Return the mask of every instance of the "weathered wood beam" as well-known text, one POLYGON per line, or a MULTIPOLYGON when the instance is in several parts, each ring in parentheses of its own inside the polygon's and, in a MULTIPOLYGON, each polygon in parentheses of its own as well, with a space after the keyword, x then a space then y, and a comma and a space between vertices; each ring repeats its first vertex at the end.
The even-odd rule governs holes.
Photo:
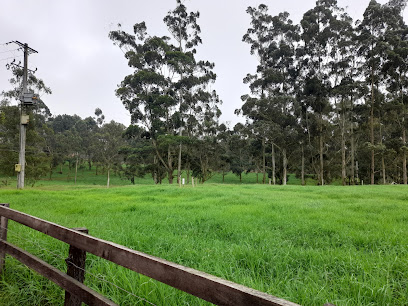
POLYGON ((225 280, 203 272, 167 261, 111 242, 96 238, 90 236, 64 227, 57 224, 40 219, 21 212, 0 206, 0 215, 4 216, 10 219, 60 240, 85 251, 142 274, 210 302, 219 305, 244 306, 250 305, 269 306, 292 306, 299 305, 280 298, 225 280))
POLYGON ((59 286, 74 295, 78 297, 85 303, 89 305, 117 305, 102 295, 91 289, 47 263, 27 252, 5 241, 0 241, 0 246, 3 247, 6 253, 10 255, 31 269, 57 284, 59 286))
MULTIPOLYGON (((0 240, 7 241, 8 221, 8 219, 7 218, 0 215, 0 240)), ((0 247, 0 274, 2 273, 5 267, 5 262, 6 254, 2 247, 0 247)), ((0 203, 0 206, 3 206, 9 208, 9 204, 7 203, 0 203)))

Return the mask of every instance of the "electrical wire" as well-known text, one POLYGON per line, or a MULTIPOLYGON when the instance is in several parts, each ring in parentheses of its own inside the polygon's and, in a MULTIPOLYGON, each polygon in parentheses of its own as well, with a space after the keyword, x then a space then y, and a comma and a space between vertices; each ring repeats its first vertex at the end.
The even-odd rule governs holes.
POLYGON ((19 50, 20 50, 20 48, 16 48, 16 49, 2 51, 1 50, 0 54, 9 52, 13 52, 19 50))
POLYGON ((11 232, 9 228, 1 227, 0 225, 0 228, 6 230, 8 234, 9 233, 20 239, 30 243, 30 244, 35 246, 41 250, 49 253, 54 256, 54 257, 62 260, 68 264, 70 264, 78 269, 79 269, 88 275, 93 277, 100 281, 104 282, 111 285, 124 292, 134 297, 151 305, 156 306, 158 306, 157 305, 153 303, 142 297, 136 295, 136 294, 132 293, 121 287, 90 272, 89 272, 73 263, 67 257, 66 259, 60 255, 42 246, 38 243, 30 240, 19 235, 12 231, 11 232))
POLYGON ((1 59, 0 60, 1 61, 12 59, 19 58, 19 57, 23 57, 23 55, 18 55, 20 56, 14 56, 1 59))

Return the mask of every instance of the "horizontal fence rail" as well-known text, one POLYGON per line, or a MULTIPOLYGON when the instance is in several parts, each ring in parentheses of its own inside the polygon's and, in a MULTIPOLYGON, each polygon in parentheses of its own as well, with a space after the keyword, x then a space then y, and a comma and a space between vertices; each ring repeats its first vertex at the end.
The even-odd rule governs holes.
POLYGON ((6 253, 10 255, 33 270, 55 283, 62 288, 77 296, 80 296, 83 302, 89 305, 111 305, 109 306, 117 305, 102 295, 84 285, 73 278, 67 275, 56 268, 30 254, 23 250, 4 241, 0 241, 0 247, 4 249, 6 253))
MULTIPOLYGON (((128 248, 111 242, 96 238, 88 235, 32 216, 0 205, 0 216, 4 217, 17 222, 69 244, 77 248, 95 255, 176 288, 210 302, 219 305, 231 305, 241 306, 251 305, 270 306, 292 306, 299 305, 280 298, 225 280, 218 277, 137 251, 128 248)), ((2 246, 6 245, 6 250, 10 250, 9 244, 3 242, 2 246)))

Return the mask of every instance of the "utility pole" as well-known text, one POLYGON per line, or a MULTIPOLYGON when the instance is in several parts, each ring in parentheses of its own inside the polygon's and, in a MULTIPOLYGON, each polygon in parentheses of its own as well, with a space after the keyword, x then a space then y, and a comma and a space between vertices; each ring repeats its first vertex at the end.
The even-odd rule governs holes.
POLYGON ((29 121, 28 110, 28 106, 32 105, 36 98, 33 94, 28 92, 28 85, 27 81, 28 77, 28 55, 32 53, 38 53, 37 51, 29 47, 26 42, 25 44, 18 41, 12 41, 23 48, 24 54, 23 81, 22 88, 22 92, 20 98, 21 103, 20 106, 20 140, 19 163, 15 168, 17 172, 17 189, 24 189, 25 171, 25 157, 26 135, 27 125, 29 121))

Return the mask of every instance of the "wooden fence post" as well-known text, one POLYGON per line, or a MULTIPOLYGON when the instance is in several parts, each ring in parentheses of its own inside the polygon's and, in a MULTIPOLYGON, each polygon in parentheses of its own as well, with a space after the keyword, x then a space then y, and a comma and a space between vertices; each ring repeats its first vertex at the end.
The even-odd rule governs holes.
MULTIPOLYGON (((7 240, 8 218, 1 216, 0 217, 0 240, 7 241, 7 240)), ((1 248, 0 246, 0 275, 3 271, 5 266, 5 259, 6 253, 2 246, 1 248)), ((7 203, 0 203, 0 205, 5 207, 9 207, 9 204, 7 203)))
MULTIPOLYGON (((69 251, 69 255, 66 260, 67 266, 67 275, 75 279, 83 284, 85 276, 85 269, 86 251, 84 251, 71 245, 70 244, 69 251)), ((82 298, 74 295, 65 290, 65 299, 64 306, 81 306, 82 302, 82 298)), ((88 228, 73 228, 73 230, 84 233, 88 234, 88 228)))

